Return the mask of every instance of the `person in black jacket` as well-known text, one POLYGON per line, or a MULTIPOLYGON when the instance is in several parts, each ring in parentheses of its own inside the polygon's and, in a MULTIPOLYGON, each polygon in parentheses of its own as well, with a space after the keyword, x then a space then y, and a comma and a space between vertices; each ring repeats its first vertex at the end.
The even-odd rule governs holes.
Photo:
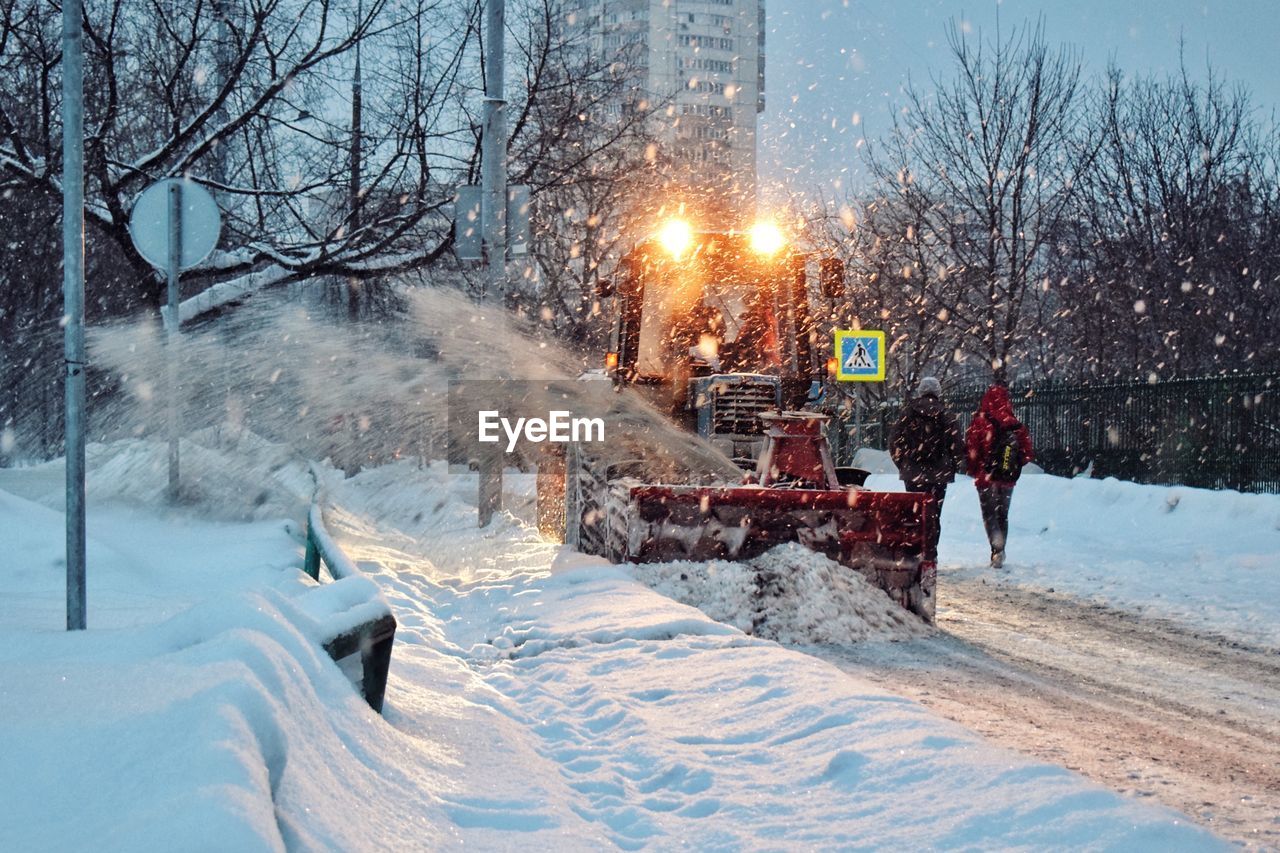
POLYGON ((924 559, 936 562, 942 506, 948 484, 952 482, 962 458, 963 443, 958 421, 940 400, 941 386, 936 378, 929 376, 920 381, 916 394, 903 408, 893 429, 890 440, 891 456, 908 491, 929 494, 935 499, 929 540, 926 544, 924 559))

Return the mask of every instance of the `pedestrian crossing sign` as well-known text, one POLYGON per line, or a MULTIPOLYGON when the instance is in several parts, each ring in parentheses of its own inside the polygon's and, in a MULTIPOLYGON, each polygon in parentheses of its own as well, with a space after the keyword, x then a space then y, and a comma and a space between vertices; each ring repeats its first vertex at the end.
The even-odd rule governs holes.
POLYGON ((883 331, 869 330, 835 330, 836 379, 842 381, 884 381, 886 372, 885 351, 885 336, 883 331))

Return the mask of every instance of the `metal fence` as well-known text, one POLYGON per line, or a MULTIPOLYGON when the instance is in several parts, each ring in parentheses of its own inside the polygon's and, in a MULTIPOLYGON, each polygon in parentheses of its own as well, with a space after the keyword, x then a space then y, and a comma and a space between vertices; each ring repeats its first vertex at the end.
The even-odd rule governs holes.
MULTIPOLYGON (((1255 373, 1203 378, 1087 385, 1051 383, 1011 387, 1014 410, 1031 432, 1039 464, 1047 473, 1069 476, 1088 471, 1094 477, 1112 477, 1144 483, 1173 484, 1253 492, 1280 493, 1280 373, 1255 373)), ((899 407, 892 405, 865 414, 861 437, 845 444, 843 457, 850 458, 853 444, 884 449, 899 407)), ((986 388, 982 386, 949 390, 943 397, 966 429, 986 388)))

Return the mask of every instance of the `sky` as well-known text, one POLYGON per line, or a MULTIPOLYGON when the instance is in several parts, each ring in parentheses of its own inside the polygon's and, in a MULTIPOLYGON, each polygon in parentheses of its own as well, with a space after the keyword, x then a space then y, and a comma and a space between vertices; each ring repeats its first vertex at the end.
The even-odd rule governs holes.
POLYGON ((865 179, 858 142, 864 137, 875 138, 887 129, 892 111, 902 104, 901 86, 909 79, 927 85, 930 73, 950 70, 945 31, 948 20, 966 21, 972 34, 994 35, 997 21, 1003 31, 1042 17, 1049 44, 1067 43, 1079 51, 1086 77, 1101 74, 1112 59, 1127 73, 1165 73, 1177 71, 1181 39, 1190 70, 1202 78, 1208 61, 1226 80, 1247 85, 1261 117, 1268 118, 1280 103, 1280 2, 1269 0, 767 0, 767 107, 760 121, 759 170, 764 197, 782 181, 810 196, 821 193, 829 197, 865 179))

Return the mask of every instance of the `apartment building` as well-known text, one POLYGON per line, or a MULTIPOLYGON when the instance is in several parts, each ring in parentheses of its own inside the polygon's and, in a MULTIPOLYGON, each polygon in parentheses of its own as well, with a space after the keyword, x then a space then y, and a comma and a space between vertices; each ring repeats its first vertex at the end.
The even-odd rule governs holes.
POLYGON ((765 54, 765 0, 569 0, 568 25, 585 28, 593 50, 604 56, 619 56, 630 86, 610 111, 615 117, 642 104, 659 107, 653 122, 665 178, 660 198, 677 199, 707 218, 728 216, 732 225, 753 215, 756 187, 758 114, 764 110, 765 54))

